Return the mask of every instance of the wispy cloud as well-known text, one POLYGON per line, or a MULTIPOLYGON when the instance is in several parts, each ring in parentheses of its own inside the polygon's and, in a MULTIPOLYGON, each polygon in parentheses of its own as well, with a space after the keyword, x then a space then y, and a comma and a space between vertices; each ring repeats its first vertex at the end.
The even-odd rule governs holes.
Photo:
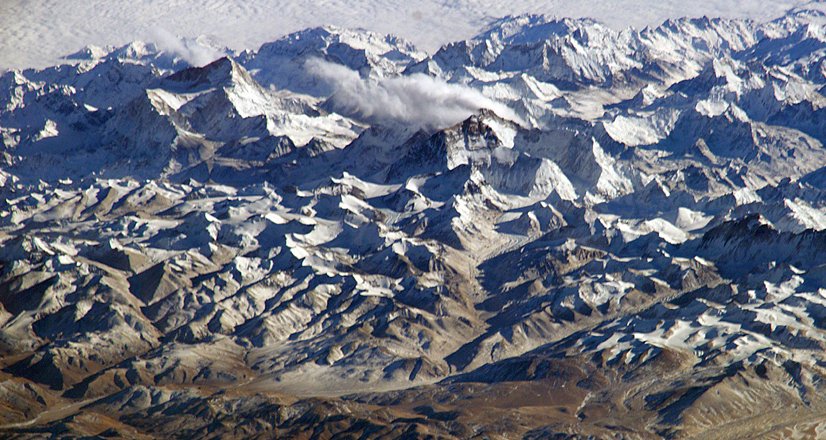
POLYGON ((399 123, 416 128, 431 129, 441 128, 452 125, 465 119, 480 109, 490 109, 500 116, 518 122, 522 121, 513 110, 501 103, 484 96, 481 92, 464 85, 453 84, 422 74, 379 79, 362 79, 358 73, 344 66, 315 58, 304 64, 307 71, 330 85, 334 91, 329 101, 335 111, 340 114, 369 122, 382 124, 399 123))
POLYGON ((203 45, 194 39, 180 38, 165 29, 160 28, 156 28, 151 31, 151 38, 158 48, 179 57, 192 66, 200 67, 205 65, 224 55, 224 54, 217 50, 203 45))

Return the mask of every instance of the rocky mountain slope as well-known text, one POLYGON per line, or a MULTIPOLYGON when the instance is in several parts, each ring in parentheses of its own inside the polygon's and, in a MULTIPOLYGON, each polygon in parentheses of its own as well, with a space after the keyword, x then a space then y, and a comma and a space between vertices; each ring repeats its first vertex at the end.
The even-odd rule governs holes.
POLYGON ((0 426, 3 437, 76 436, 130 437, 461 438, 809 438, 826 433, 824 388, 826 332, 826 14, 803 8, 770 23, 709 18, 670 20, 653 29, 615 31, 593 20, 523 16, 503 18, 473 39, 448 44, 429 56, 397 37, 326 27, 302 31, 197 68, 151 44, 135 43, 104 53, 90 49, 78 64, 7 72, 0 79, 0 426))

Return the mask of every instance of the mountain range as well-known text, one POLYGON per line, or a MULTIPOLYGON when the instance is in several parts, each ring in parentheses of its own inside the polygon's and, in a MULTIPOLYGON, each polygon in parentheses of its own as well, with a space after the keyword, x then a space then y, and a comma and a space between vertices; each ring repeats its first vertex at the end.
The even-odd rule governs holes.
POLYGON ((208 438, 814 438, 826 432, 826 88, 826 13, 803 7, 771 22, 719 18, 675 19, 642 30, 614 30, 594 20, 522 15, 497 20, 477 36, 427 53, 398 37, 332 27, 311 28, 198 67, 150 42, 80 50, 70 64, 6 72, 0 78, 0 432, 11 438, 59 437, 208 438))

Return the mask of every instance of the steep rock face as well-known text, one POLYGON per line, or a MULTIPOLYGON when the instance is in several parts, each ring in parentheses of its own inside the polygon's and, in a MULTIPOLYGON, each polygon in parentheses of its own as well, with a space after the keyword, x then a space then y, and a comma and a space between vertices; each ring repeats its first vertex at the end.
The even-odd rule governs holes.
POLYGON ((5 73, 0 81, 0 431, 9 435, 239 437, 263 436, 468 437, 673 437, 811 437, 824 430, 823 362, 826 273, 822 253, 826 223, 821 12, 797 10, 771 23, 706 18, 670 20, 653 29, 615 31, 593 21, 523 16, 500 19, 474 39, 447 45, 429 57, 395 37, 331 28, 310 29, 200 67, 189 67, 152 46, 137 43, 90 55, 76 65, 5 73), (348 108, 330 100, 338 85, 310 70, 326 59, 354 89, 348 108), (424 116, 441 124, 413 124, 424 116))

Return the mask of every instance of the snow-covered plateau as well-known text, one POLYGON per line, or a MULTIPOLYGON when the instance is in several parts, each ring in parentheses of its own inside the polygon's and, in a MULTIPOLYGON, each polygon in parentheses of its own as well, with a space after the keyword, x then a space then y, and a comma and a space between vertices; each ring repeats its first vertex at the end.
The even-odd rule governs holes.
POLYGON ((595 20, 522 15, 498 19, 476 36, 426 53, 401 37, 328 26, 301 30, 242 53, 182 40, 175 49, 141 41, 113 48, 88 47, 70 56, 72 64, 5 72, 0 83, 0 436, 14 438, 66 437, 189 438, 818 438, 826 433, 826 15, 817 3, 768 22, 725 18, 670 19, 657 26, 619 30, 595 20))

